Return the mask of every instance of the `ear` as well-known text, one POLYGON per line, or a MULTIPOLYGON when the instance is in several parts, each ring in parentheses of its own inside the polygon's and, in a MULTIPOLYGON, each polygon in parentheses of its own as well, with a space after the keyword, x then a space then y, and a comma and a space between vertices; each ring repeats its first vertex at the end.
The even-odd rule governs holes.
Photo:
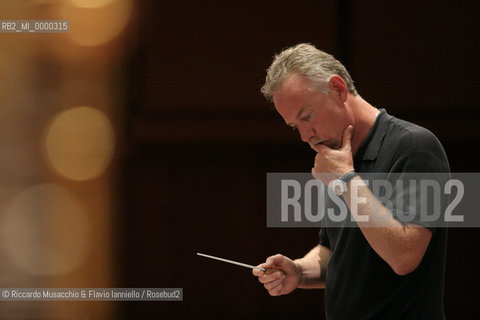
POLYGON ((337 75, 334 75, 330 77, 329 82, 329 88, 331 95, 332 93, 335 98, 337 98, 341 100, 341 102, 345 102, 347 100, 348 90, 347 86, 343 79, 337 75))

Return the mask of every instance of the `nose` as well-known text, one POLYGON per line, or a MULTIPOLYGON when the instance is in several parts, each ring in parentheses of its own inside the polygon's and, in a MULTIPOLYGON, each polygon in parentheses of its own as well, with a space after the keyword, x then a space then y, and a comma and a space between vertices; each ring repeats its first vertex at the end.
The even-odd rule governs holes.
POLYGON ((301 138, 302 141, 304 142, 308 142, 311 138, 315 136, 315 132, 314 132, 313 128, 308 127, 304 126, 299 126, 298 128, 301 138))

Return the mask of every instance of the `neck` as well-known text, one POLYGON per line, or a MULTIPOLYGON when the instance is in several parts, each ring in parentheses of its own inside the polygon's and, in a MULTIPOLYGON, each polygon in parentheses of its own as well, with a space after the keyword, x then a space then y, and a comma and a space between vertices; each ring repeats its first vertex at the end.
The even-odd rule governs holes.
POLYGON ((352 152, 353 156, 355 156, 360 146, 367 136, 370 130, 374 124, 377 116, 380 113, 379 110, 374 107, 358 95, 356 96, 350 96, 347 99, 347 103, 350 104, 351 108, 353 112, 354 120, 354 130, 352 138, 352 152))

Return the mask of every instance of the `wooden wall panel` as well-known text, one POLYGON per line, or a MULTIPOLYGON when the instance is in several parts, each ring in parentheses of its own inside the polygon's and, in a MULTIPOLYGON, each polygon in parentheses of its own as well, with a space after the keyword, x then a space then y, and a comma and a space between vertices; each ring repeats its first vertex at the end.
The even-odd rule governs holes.
POLYGON ((450 115, 455 114, 454 118, 464 110, 478 110, 480 99, 478 94, 480 66, 480 44, 478 32, 480 28, 480 3, 476 1, 410 1, 406 2, 390 1, 358 0, 352 2, 352 66, 352 73, 357 82, 360 93, 377 105, 400 111, 424 112, 424 116, 435 118, 436 115, 426 113, 441 111, 450 115))
POLYGON ((259 90, 265 77, 264 70, 270 64, 272 55, 284 47, 300 42, 313 42, 330 51, 335 48, 335 39, 332 35, 334 28, 334 6, 328 1, 231 1, 211 0, 209 1, 153 1, 144 21, 148 43, 144 55, 144 77, 148 80, 145 85, 143 110, 150 113, 157 113, 166 111, 204 111, 217 112, 223 109, 234 109, 243 112, 252 112, 265 104, 259 90))

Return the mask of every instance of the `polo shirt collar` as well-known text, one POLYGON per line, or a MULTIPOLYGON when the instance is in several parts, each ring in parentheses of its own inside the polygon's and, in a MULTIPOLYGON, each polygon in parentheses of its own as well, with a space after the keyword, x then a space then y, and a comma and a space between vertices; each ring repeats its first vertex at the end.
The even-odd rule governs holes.
POLYGON ((375 160, 377 157, 382 145, 383 139, 387 131, 388 126, 389 122, 392 117, 387 113, 385 109, 379 109, 380 113, 378 114, 374 123, 367 136, 362 143, 355 156, 355 161, 370 160, 375 160))

